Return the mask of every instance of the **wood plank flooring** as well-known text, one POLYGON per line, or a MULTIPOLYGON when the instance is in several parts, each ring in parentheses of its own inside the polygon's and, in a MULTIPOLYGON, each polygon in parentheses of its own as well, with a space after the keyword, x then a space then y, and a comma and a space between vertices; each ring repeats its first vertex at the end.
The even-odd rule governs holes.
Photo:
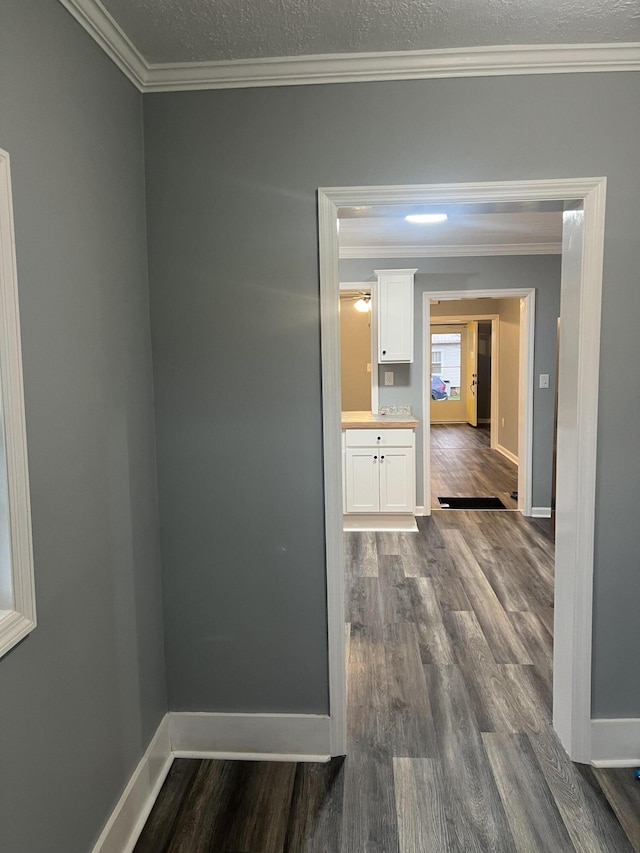
POLYGON ((640 783, 633 783, 631 770, 603 771, 570 763, 551 729, 553 550, 544 522, 526 520, 516 513, 439 511, 419 521, 419 533, 345 533, 348 649, 348 757, 321 764, 176 760, 134 853, 472 853, 597 853, 640 852, 640 783))
POLYGON ((485 426, 474 428, 466 424, 435 424, 431 425, 431 491, 433 508, 439 507, 438 496, 463 497, 499 497, 507 509, 517 509, 517 502, 510 497, 512 492, 518 488, 518 471, 516 465, 490 446, 490 429, 485 426))

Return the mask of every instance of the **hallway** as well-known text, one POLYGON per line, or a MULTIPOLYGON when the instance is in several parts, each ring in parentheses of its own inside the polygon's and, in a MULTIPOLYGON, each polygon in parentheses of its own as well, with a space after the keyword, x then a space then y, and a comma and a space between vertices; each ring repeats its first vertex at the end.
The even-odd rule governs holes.
POLYGON ((619 809, 640 851, 640 794, 628 770, 604 771, 571 764, 551 730, 551 679, 553 612, 553 549, 545 522, 531 522, 518 514, 437 511, 432 517, 419 519, 419 534, 346 533, 348 702, 349 756, 326 764, 265 763, 177 759, 136 848, 136 853, 227 853, 457 853, 462 851, 631 853, 632 847, 605 796, 619 809))
POLYGON ((518 489, 518 466, 490 446, 490 431, 488 426, 473 427, 466 424, 431 423, 431 506, 436 509, 439 505, 437 496, 474 497, 499 497, 507 509, 517 509, 517 502, 510 497, 512 492, 518 489))

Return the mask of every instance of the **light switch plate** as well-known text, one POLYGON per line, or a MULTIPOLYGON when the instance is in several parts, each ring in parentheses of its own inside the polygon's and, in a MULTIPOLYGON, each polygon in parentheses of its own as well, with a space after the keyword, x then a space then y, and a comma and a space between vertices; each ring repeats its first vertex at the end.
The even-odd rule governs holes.
POLYGON ((386 371, 384 375, 385 381, 385 386, 393 386, 394 384, 394 375, 393 371, 386 371))
POLYGON ((540 374, 539 379, 539 387, 542 389, 549 389, 549 384, 550 378, 549 374, 540 374))

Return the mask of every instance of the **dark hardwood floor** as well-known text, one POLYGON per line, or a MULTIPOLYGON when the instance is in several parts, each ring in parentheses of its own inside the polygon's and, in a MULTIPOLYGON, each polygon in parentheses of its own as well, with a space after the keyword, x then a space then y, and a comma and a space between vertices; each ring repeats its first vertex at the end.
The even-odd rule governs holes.
POLYGON ((640 783, 633 783, 631 770, 607 771, 571 764, 551 729, 551 681, 553 610, 553 547, 543 522, 528 521, 516 513, 436 511, 431 518, 419 519, 419 533, 350 533, 345 535, 348 633, 348 757, 325 764, 306 764, 176 760, 136 848, 136 853, 468 853, 541 853, 627 853, 640 850, 640 783))
POLYGON ((431 485, 432 507, 438 508, 438 496, 475 497, 499 497, 507 509, 517 509, 517 502, 510 498, 512 492, 518 488, 518 470, 516 465, 500 453, 490 448, 490 431, 488 426, 472 427, 466 424, 435 424, 431 425, 431 485))

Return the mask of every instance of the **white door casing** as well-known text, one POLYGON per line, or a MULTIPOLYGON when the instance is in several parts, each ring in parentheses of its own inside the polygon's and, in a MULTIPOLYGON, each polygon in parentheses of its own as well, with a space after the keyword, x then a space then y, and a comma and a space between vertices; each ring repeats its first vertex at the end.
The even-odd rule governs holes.
MULTIPOLYGON (((433 322, 440 322, 441 318, 431 318, 430 308, 431 300, 448 300, 494 298, 518 298, 520 303, 519 367, 518 438, 519 459, 518 468, 518 510, 525 516, 532 516, 533 407, 535 314, 535 290, 531 288, 465 290, 453 291, 431 291, 423 293, 423 328, 429 328, 433 322)), ((423 409, 423 473, 425 485, 430 483, 430 401, 426 400, 423 409)), ((492 413, 498 413, 498 389, 497 372, 492 369, 492 413)), ((428 516, 431 512, 431 501, 430 488, 424 487, 424 513, 428 516)), ((494 333, 492 344, 492 366, 496 365, 498 352, 498 335, 494 333)), ((423 358, 425 375, 430 366, 430 354, 424 349, 423 358)), ((491 446, 495 449, 497 442, 497 430, 491 429, 491 446)), ((499 330, 499 323, 495 323, 493 331, 499 330)))
POLYGON ((318 191, 323 410, 323 429, 331 754, 346 754, 346 676, 344 622, 344 578, 342 532, 342 458, 341 453, 338 241, 337 208, 378 204, 419 204, 577 200, 583 204, 583 217, 572 225, 583 233, 579 242, 574 234, 571 270, 563 268, 561 288, 561 316, 563 335, 559 357, 558 459, 566 449, 557 477, 556 586, 555 595, 556 627, 562 626, 562 641, 554 644, 554 728, 573 761, 591 761, 591 681, 594 538, 600 333, 606 178, 572 178, 510 182, 322 188, 318 191))

